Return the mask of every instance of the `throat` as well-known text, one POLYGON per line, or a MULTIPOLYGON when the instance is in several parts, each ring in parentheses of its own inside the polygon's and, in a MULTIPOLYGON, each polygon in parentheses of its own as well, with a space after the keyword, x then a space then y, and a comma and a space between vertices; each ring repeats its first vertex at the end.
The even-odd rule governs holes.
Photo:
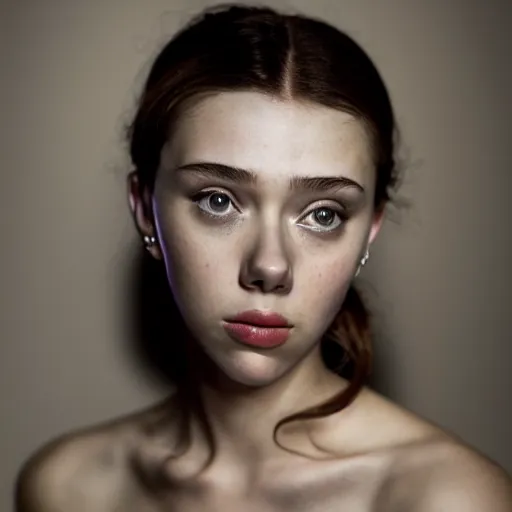
POLYGON ((217 386, 205 381, 197 389, 191 416, 192 437, 197 444, 214 446, 215 458, 225 458, 238 465, 252 461, 256 462, 276 458, 283 452, 283 446, 296 448, 296 452, 319 455, 309 438, 311 421, 299 420, 286 423, 276 429, 280 423, 290 417, 320 405, 341 393, 347 386, 347 382, 328 370, 323 365, 319 368, 302 368, 303 372, 291 373, 268 387, 257 388, 223 385, 217 386))
POLYGON ((297 463, 303 458, 323 459, 331 457, 314 444, 311 429, 322 420, 300 420, 287 423, 275 430, 279 423, 289 417, 324 403, 342 392, 347 385, 345 381, 327 369, 322 362, 310 358, 304 364, 266 387, 251 388, 231 383, 221 376, 216 379, 209 378, 180 389, 163 411, 164 420, 157 422, 145 440, 140 459, 145 473, 154 475, 148 479, 153 482, 161 482, 157 486, 179 486, 196 485, 200 482, 207 486, 209 481, 237 479, 242 488, 245 482, 256 482, 265 472, 263 468, 288 461, 291 456, 297 463))

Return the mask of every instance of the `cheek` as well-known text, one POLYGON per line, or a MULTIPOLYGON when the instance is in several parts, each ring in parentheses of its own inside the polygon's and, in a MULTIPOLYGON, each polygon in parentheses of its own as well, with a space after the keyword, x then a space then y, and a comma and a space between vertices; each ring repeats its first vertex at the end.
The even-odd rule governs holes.
POLYGON ((300 299, 302 303, 302 310, 309 313, 309 320, 315 318, 324 327, 331 323, 335 316, 339 311, 341 307, 348 289, 351 284, 354 274, 352 258, 342 259, 338 258, 328 262, 324 260, 323 265, 314 268, 304 276, 305 280, 300 292, 300 299))
POLYGON ((224 287, 223 284, 233 280, 232 274, 237 267, 235 260, 234 247, 230 249, 228 241, 220 244, 218 233, 216 237, 212 230, 207 230, 187 222, 180 222, 177 226, 168 221, 163 221, 160 225, 160 235, 165 263, 171 287, 176 298, 179 302, 193 300, 198 306, 202 297, 211 299, 211 295, 220 293, 224 287), (201 293, 197 294, 200 288, 201 293))

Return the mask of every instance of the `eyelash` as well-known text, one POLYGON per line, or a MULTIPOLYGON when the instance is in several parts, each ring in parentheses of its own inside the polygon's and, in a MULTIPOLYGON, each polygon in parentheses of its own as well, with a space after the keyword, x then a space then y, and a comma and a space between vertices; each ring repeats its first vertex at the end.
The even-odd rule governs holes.
MULTIPOLYGON (((235 202, 227 192, 219 190, 207 190, 199 193, 192 197, 192 201, 196 204, 201 213, 216 220, 230 216, 232 212, 230 210, 226 213, 215 213, 205 208, 201 207, 201 203, 204 199, 209 200, 211 196, 216 194, 224 196, 229 199, 231 207, 237 209, 235 210, 240 211, 236 206, 235 202)), ((331 227, 326 229, 321 227, 313 227, 308 225, 298 224, 313 231, 321 233, 331 233, 340 229, 343 227, 348 218, 344 209, 341 205, 338 207, 333 207, 329 205, 320 205, 301 217, 302 220, 312 215, 319 210, 325 209, 334 213, 338 220, 338 222, 334 228, 331 227)))

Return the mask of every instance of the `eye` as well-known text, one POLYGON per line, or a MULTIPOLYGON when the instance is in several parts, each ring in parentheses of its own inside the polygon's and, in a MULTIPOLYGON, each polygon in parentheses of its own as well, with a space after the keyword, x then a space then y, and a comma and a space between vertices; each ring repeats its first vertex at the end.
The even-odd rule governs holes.
POLYGON ((207 191, 199 194, 194 197, 194 201, 201 210, 209 215, 220 217, 228 215, 230 213, 233 206, 233 202, 229 196, 225 193, 217 191, 207 191))
POLYGON ((323 232, 330 232, 336 230, 343 224, 346 219, 344 215, 340 212, 335 210, 334 208, 326 207, 320 207, 315 209, 305 216, 301 222, 301 225, 316 231, 323 232), (309 219, 307 223, 303 222, 309 219))

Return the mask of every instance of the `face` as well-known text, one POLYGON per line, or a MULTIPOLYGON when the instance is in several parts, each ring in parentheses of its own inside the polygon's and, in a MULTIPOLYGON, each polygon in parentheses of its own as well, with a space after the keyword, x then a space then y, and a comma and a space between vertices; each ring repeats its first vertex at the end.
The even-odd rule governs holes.
POLYGON ((142 231, 154 228, 159 243, 152 254, 163 259, 175 300, 193 337, 219 369, 233 381, 250 386, 263 386, 275 381, 301 363, 314 349, 338 312, 361 258, 378 231, 380 221, 373 209, 376 176, 368 138, 363 125, 349 114, 321 106, 275 99, 253 92, 228 92, 204 98, 184 113, 163 151, 152 198, 152 219, 144 219, 135 200, 132 204, 142 231), (256 348, 236 341, 225 329, 225 320, 249 309, 277 313, 286 318, 291 327, 286 343, 271 349, 256 348))

